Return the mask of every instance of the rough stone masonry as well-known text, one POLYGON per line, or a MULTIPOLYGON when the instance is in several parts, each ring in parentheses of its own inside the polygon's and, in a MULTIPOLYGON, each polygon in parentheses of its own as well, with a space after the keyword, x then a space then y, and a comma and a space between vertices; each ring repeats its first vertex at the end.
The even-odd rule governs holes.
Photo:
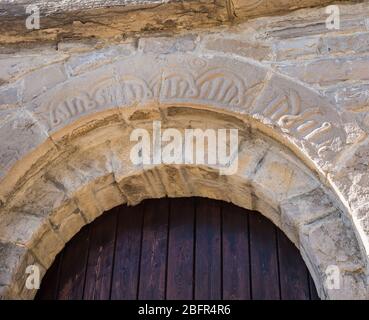
POLYGON ((246 208, 260 211, 281 228, 300 250, 313 277, 321 298, 332 299, 346 298, 369 299, 368 265, 369 240, 369 1, 316 1, 312 0, 280 1, 113 1, 5 1, 0 1, 0 294, 4 298, 32 298, 36 292, 25 289, 25 267, 36 262, 45 272, 64 245, 84 225, 111 208, 122 203, 136 204, 146 198, 189 196, 202 196, 229 201, 246 208), (183 131, 193 125, 216 128, 235 127, 242 133, 239 171, 232 177, 219 176, 215 167, 160 165, 143 170, 129 162, 129 132, 133 127, 150 128, 154 120, 183 131), (332 290, 327 286, 325 270, 332 263, 342 270, 342 290, 332 290), (31 3, 40 6, 40 30, 25 29, 26 7, 31 3), (327 29, 325 7, 332 3, 340 7, 340 29, 327 29))

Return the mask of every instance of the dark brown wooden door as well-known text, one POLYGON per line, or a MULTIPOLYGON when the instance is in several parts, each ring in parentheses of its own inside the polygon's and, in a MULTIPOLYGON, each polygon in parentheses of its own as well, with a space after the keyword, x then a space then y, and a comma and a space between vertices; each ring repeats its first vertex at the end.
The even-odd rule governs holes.
POLYGON ((120 206, 105 214, 79 232, 58 256, 44 278, 36 298, 41 299, 317 299, 316 291, 308 271, 298 251, 281 231, 259 213, 248 211, 227 203, 201 198, 147 200, 135 207, 120 206))

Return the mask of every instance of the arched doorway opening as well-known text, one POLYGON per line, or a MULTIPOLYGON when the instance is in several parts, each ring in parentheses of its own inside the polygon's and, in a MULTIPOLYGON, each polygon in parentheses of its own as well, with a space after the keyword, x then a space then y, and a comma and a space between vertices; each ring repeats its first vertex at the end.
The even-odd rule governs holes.
POLYGON ((167 198, 144 201, 135 207, 119 206, 104 214, 83 228, 67 245, 58 256, 44 277, 36 299, 235 299, 318 299, 314 284, 307 268, 298 250, 279 228, 257 212, 246 210, 229 203, 203 198, 167 198))

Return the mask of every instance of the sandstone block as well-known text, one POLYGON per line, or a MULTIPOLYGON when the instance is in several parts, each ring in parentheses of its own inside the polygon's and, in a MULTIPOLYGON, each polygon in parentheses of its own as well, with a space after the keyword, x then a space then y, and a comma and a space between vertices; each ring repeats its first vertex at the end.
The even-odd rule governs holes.
POLYGON ((63 64, 57 64, 48 67, 42 68, 31 73, 25 76, 23 86, 24 87, 22 100, 24 102, 29 101, 33 99, 42 93, 53 88, 67 79, 67 76, 63 64), (37 79, 37 81, 34 80, 37 79))
POLYGON ((363 277, 364 267, 357 244, 355 236, 352 231, 346 228, 339 213, 336 213, 319 220, 315 222, 304 226, 300 232, 301 248, 312 260, 312 256, 308 254, 314 252, 314 261, 310 261, 318 274, 322 277, 325 287, 321 288, 323 296, 328 295, 336 299, 345 299, 349 296, 355 296, 360 299, 364 298, 367 293, 356 289, 365 286, 365 278, 363 277), (339 290, 329 289, 326 285, 325 279, 328 277, 327 267, 334 266, 338 268, 341 281, 339 290), (351 280, 355 280, 356 284, 352 285, 351 280), (350 276, 346 277, 348 273, 353 279, 350 280, 350 276))
POLYGON ((0 273, 1 274, 0 279, 0 284, 2 286, 11 284, 14 276, 14 271, 18 268, 25 269, 24 262, 26 262, 28 253, 27 252, 27 248, 12 243, 6 242, 0 242, 0 256, 1 260, 0 273))
POLYGON ((19 91, 19 87, 15 85, 16 86, 10 86, 2 88, 0 86, 0 110, 8 109, 15 106, 19 104, 19 97, 18 93, 19 91))
POLYGON ((300 242, 298 238, 299 236, 298 231, 304 224, 309 224, 330 214, 337 209, 336 208, 331 199, 328 197, 326 192, 320 188, 311 191, 305 194, 300 195, 282 201, 280 205, 282 225, 285 232, 296 243, 300 242))
POLYGON ((298 167, 295 166, 278 154, 280 153, 276 150, 273 152, 269 151, 259 163, 252 181, 252 187, 254 188, 256 196, 266 201, 270 205, 275 208, 277 208, 281 201, 310 191, 318 187, 319 183, 313 179, 298 167))
POLYGON ((50 215, 50 220, 52 227, 60 236, 65 242, 68 242, 86 223, 79 210, 74 202, 75 201, 68 201, 66 205, 59 209, 57 211, 50 215))
POLYGON ((117 108, 117 96, 119 92, 119 85, 115 78, 112 66, 105 66, 98 69, 71 79, 58 86, 52 86, 48 87, 49 90, 31 102, 27 104, 27 108, 34 116, 44 126, 48 133, 53 133, 76 120, 95 112, 117 108))
POLYGON ((184 52, 193 51, 196 47, 197 43, 197 35, 187 35, 174 38, 170 37, 166 38, 165 37, 147 38, 143 38, 139 40, 139 49, 144 53, 167 54, 175 52, 184 52))
POLYGON ((0 142, 1 146, 0 151, 0 168, 3 168, 3 172, 0 171, 0 178, 19 160, 24 157, 47 139, 47 137, 42 129, 39 125, 28 113, 23 110, 14 110, 10 111, 0 111, 0 142))
POLYGON ((49 225, 50 224, 45 224, 42 228, 39 233, 35 239, 34 243, 30 244, 29 247, 33 253, 44 267, 47 268, 51 265, 55 258, 55 257, 61 250, 64 247, 65 243, 49 225))

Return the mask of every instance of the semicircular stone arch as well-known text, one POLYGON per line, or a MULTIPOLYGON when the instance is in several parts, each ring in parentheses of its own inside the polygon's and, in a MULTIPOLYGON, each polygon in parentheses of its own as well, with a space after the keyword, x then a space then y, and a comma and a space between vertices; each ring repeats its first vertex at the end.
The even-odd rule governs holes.
POLYGON ((123 203, 134 205, 147 198, 199 196, 228 201, 245 208, 259 211, 281 228, 300 250, 312 275, 321 298, 368 298, 367 269, 367 236, 345 193, 349 182, 343 179, 336 182, 329 176, 337 162, 344 168, 347 149, 344 125, 337 111, 311 88, 307 88, 248 59, 230 59, 217 54, 207 55, 178 53, 165 55, 142 53, 119 59, 113 63, 84 74, 70 77, 61 83, 37 96, 23 96, 24 108, 15 112, 9 111, 2 120, 1 131, 13 136, 6 148, 15 160, 3 170, 0 185, 0 237, 3 260, 0 266, 0 280, 1 296, 9 298, 32 298, 36 292, 25 288, 25 267, 36 262, 45 271, 66 242, 84 225, 90 222, 105 211, 123 203), (134 166, 129 157, 132 144, 129 138, 134 127, 151 130, 154 119, 160 121, 164 127, 182 130, 189 127, 236 128, 240 131, 239 163, 236 174, 228 176, 219 175, 217 166, 173 165, 134 166), (338 266, 341 277, 341 290, 329 289, 327 269, 333 265, 338 266))

